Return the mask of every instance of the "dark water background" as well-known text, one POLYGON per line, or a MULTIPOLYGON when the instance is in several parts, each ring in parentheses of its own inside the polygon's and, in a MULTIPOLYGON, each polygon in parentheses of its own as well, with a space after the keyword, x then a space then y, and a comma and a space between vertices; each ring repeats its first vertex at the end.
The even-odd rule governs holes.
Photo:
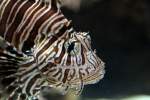
POLYGON ((106 73, 104 79, 98 83, 94 85, 90 85, 85 88, 82 95, 87 98, 113 98, 136 95, 142 95, 140 94, 149 95, 150 93, 150 3, 143 0, 104 0, 94 4, 90 6, 86 5, 82 6, 81 10, 78 12, 74 12, 63 8, 63 12, 68 19, 71 19, 76 30, 83 31, 89 31, 92 38, 92 46, 96 49, 98 54, 102 60, 106 63, 106 73))

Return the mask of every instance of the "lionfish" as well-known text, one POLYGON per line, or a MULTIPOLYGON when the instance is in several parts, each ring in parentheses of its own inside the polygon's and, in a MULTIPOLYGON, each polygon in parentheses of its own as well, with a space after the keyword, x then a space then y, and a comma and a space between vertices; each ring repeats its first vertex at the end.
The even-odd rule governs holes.
POLYGON ((5 100, 27 100, 30 98, 35 98, 39 99, 40 92, 43 87, 48 87, 61 88, 63 93, 67 93, 68 90, 73 89, 77 94, 80 93, 84 86, 88 84, 93 84, 97 82, 103 78, 105 72, 104 68, 104 64, 102 60, 96 55, 96 51, 91 49, 91 39, 89 33, 85 32, 78 32, 74 30, 72 26, 70 21, 65 17, 61 11, 61 0, 1 0, 0 3, 0 76, 1 88, 2 92, 7 94, 5 100))

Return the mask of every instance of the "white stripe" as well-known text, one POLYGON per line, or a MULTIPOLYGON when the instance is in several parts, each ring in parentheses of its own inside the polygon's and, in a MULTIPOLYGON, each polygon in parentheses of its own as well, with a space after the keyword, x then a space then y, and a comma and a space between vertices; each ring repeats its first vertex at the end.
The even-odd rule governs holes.
POLYGON ((33 70, 33 71, 34 72, 30 72, 27 71, 29 71, 33 69, 35 67, 36 67, 36 64, 32 65, 33 66, 34 66, 34 67, 28 66, 30 67, 23 73, 22 74, 26 73, 27 72, 28 73, 20 78, 21 81, 24 81, 25 79, 31 77, 29 76, 33 76, 32 75, 35 71, 36 70, 37 72, 37 69, 33 70))
POLYGON ((37 79, 31 87, 29 92, 30 92, 31 95, 34 95, 33 92, 37 84, 39 83, 40 79, 37 79))
MULTIPOLYGON (((45 55, 52 55, 50 54, 54 52, 53 51, 54 47, 56 47, 58 41, 55 41, 52 45, 45 50, 44 49, 44 53, 43 51, 41 55, 40 53, 40 56, 37 58, 40 58, 45 55)), ((43 49, 42 47, 41 50, 43 49)), ((39 50, 39 52, 40 52, 40 51, 39 50)))
POLYGON ((23 73, 21 72, 24 71, 30 66, 25 66, 24 68, 23 65, 25 65, 34 61, 36 59, 32 58, 29 58, 31 59, 26 60, 28 61, 22 62, 20 66, 21 66, 23 67, 21 67, 18 69, 19 73, 23 73))
MULTIPOLYGON (((65 15, 61 14, 56 16, 50 21, 49 22, 49 23, 45 29, 43 30, 46 31, 47 31, 49 27, 50 27, 53 22, 59 18, 63 17, 65 15)), ((48 33, 48 35, 49 35, 49 34, 48 33)))
POLYGON ((69 33, 73 31, 75 29, 71 28, 68 30, 67 30, 69 33))
MULTIPOLYGON (((45 40, 47 41, 43 41, 44 43, 43 44, 41 43, 43 45, 39 45, 38 47, 36 47, 34 54, 36 58, 37 53, 41 51, 46 44, 48 43, 49 39, 45 40)), ((65 33, 55 41, 47 50, 54 48, 51 46, 55 46, 53 45, 55 44, 59 41, 61 40, 62 42, 63 43, 64 41, 63 42, 61 38, 65 36, 67 33, 65 33)), ((38 59, 40 59, 39 56, 38 59)), ((60 52, 59 51, 59 53, 60 53, 60 52)), ((58 55, 57 54, 57 56, 58 56, 58 55)), ((62 44, 62 45, 63 45, 63 44, 62 44)))
POLYGON ((20 42, 19 49, 20 51, 22 47, 24 43, 24 42, 28 37, 34 26, 38 19, 39 20, 49 9, 49 8, 45 10, 45 11, 41 13, 41 11, 43 11, 46 7, 45 5, 44 7, 37 11, 36 15, 35 13, 32 19, 28 25, 23 32, 22 36, 21 34, 19 41, 20 39, 19 44, 20 42), (25 38, 22 37, 25 35, 25 38), (27 34, 26 32, 27 30, 27 34), (40 15, 39 16, 39 14, 40 14, 40 15))
MULTIPOLYGON (((53 77, 54 78, 57 79, 59 82, 60 80, 62 80, 62 77, 63 75, 62 74, 63 74, 61 69, 63 68, 58 68, 58 70, 57 71, 53 72, 53 74, 51 74, 52 76, 55 75, 57 72, 58 74, 55 77, 53 77), (58 78, 60 77, 60 80, 58 80, 58 78), (61 73, 60 70, 61 70, 61 73), (59 73, 58 72, 59 72, 59 73)), ((68 75, 69 75, 69 74, 68 75)))
POLYGON ((15 95, 16 91, 19 87, 15 88, 15 89, 9 96, 9 97, 13 97, 15 95))
POLYGON ((43 16, 47 12, 47 10, 45 11, 41 14, 41 11, 43 11, 46 8, 46 6, 42 7, 41 9, 37 11, 32 18, 31 21, 28 23, 27 27, 24 30, 21 36, 20 36, 20 39, 19 39, 21 44, 20 46, 20 49, 22 46, 23 43, 22 42, 24 42, 25 39, 27 39, 27 37, 28 37, 31 30, 32 30, 36 22, 37 22, 38 19, 40 19, 42 15, 43 16), (25 35, 25 38, 22 37, 25 35), (26 32, 28 32, 26 33, 26 32), (39 15, 40 14, 40 15, 39 15), (26 34, 26 35, 25 34, 26 34))
POLYGON ((46 34, 44 35, 49 36, 49 32, 48 34, 47 31, 50 25, 51 25, 52 19, 54 19, 57 15, 58 17, 58 15, 60 11, 58 8, 57 12, 52 15, 49 19, 44 22, 46 23, 43 23, 39 30, 39 34, 40 32, 46 34), (45 27, 45 28, 44 29, 44 27, 45 27), (43 29, 43 30, 42 31, 42 29, 43 29))
POLYGON ((8 25, 10 20, 13 20, 9 18, 11 17, 11 16, 14 10, 14 9, 20 1, 21 0, 18 0, 13 6, 10 12, 7 20, 6 25, 8 25))
POLYGON ((24 25, 31 15, 40 5, 40 3, 39 2, 35 2, 33 5, 28 8, 23 17, 21 22, 16 31, 17 32, 19 32, 24 25), (34 7, 34 8, 33 9, 33 7, 34 7), (29 11, 30 11, 30 12, 29 13, 29 11))
POLYGON ((29 83, 35 76, 39 74, 37 71, 34 71, 30 73, 30 76, 27 80, 27 82, 26 80, 23 88, 22 91, 24 93, 26 93, 26 90, 29 83))
POLYGON ((21 97, 21 93, 18 93, 17 98, 16 100, 21 100, 20 95, 21 97))
POLYGON ((76 58, 77 58, 77 64, 81 65, 82 63, 82 59, 81 54, 78 54, 76 58))
MULTIPOLYGON (((38 66, 39 71, 43 69, 43 68, 47 66, 48 63, 44 63, 46 62, 42 63, 42 65, 38 66)), ((43 74, 45 73, 40 73, 43 74)))
POLYGON ((62 59, 61 58, 61 62, 60 65, 65 66, 63 65, 67 65, 66 64, 68 53, 65 52, 65 53, 62 59))
POLYGON ((0 6, 0 20, 2 20, 2 17, 5 10, 7 6, 11 0, 3 0, 3 1, 0 6))
POLYGON ((41 51, 44 47, 45 45, 49 43, 49 39, 46 39, 46 38, 40 43, 42 44, 39 44, 36 48, 35 46, 34 54, 36 58, 37 53, 41 51))
POLYGON ((51 28, 51 32, 58 33, 59 29, 63 28, 62 27, 63 24, 64 26, 64 22, 65 24, 68 20, 64 18, 65 19, 63 19, 60 21, 55 23, 51 28), (57 26, 58 28, 56 30, 54 30, 57 26), (59 26, 60 27, 58 27, 58 26, 59 26))
POLYGON ((19 7, 16 12, 13 18, 11 23, 6 27, 6 32, 4 34, 4 38, 6 38, 6 34, 7 34, 9 28, 11 27, 15 20, 17 15, 20 10, 28 1, 24 1, 19 7))
POLYGON ((63 43, 64 43, 64 39, 62 40, 61 41, 58 45, 58 51, 55 57, 57 57, 55 58, 59 57, 62 51, 63 43))
MULTIPOLYGON (((48 82, 44 82, 40 87, 38 92, 37 90, 35 94, 33 95, 38 97, 39 98, 41 97, 39 96, 41 95, 39 95, 41 91, 40 90, 43 86, 49 86, 49 83, 48 82)), ((40 99, 38 99, 40 100, 42 99, 40 99)))

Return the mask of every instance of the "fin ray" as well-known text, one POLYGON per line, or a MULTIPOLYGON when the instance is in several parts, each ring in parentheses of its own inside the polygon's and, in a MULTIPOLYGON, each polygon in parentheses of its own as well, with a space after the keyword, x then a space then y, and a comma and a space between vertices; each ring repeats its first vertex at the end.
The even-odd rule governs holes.
POLYGON ((17 73, 18 73, 18 68, 20 67, 21 63, 25 61, 25 59, 26 61, 28 56, 25 54, 19 51, 12 45, 3 38, 0 35, 0 85, 2 86, 2 90, 1 91, 5 94, 9 94, 9 95, 13 93, 18 87, 19 86, 17 73))

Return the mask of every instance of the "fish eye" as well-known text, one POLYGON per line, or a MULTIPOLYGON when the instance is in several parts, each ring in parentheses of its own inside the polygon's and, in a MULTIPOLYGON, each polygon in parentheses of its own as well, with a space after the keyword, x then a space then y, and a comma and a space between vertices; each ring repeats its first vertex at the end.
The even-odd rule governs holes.
POLYGON ((75 44, 73 41, 68 47, 67 52, 70 54, 73 49, 74 51, 75 44))
POLYGON ((66 50, 69 55, 73 56, 78 54, 79 50, 79 43, 75 41, 74 42, 68 43, 65 45, 66 50))

